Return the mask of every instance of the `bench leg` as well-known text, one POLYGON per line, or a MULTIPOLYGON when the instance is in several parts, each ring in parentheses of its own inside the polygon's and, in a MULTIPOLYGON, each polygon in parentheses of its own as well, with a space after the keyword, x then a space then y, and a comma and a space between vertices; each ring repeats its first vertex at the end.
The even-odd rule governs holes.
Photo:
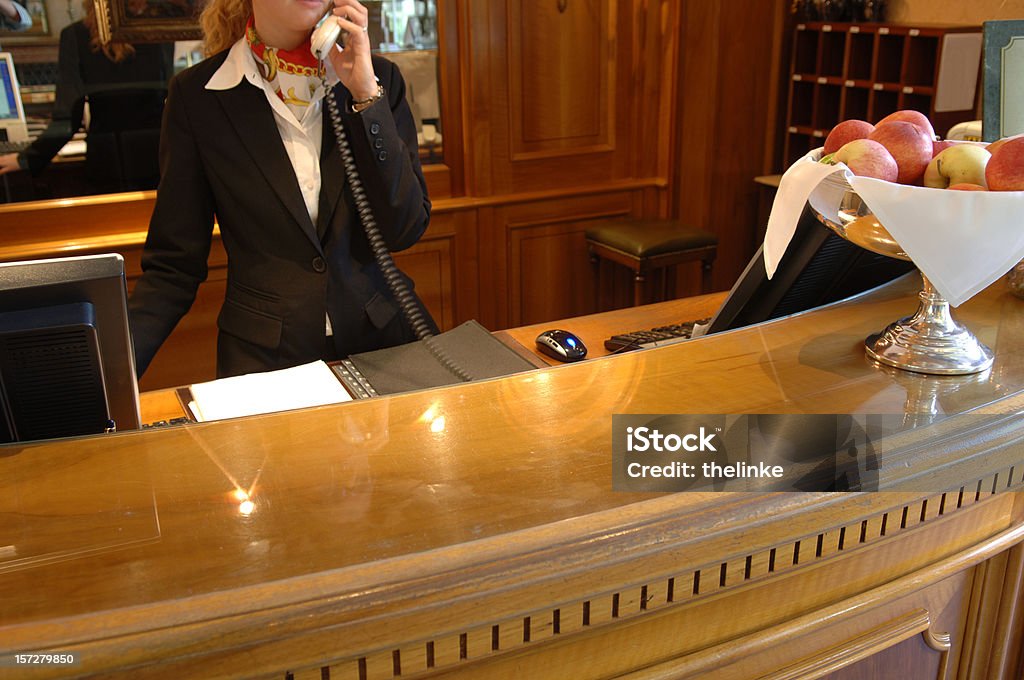
POLYGON ((702 293, 706 294, 712 291, 712 274, 713 260, 702 260, 702 293))
POLYGON ((671 267, 666 267, 662 269, 662 291, 660 301, 675 299, 676 295, 676 279, 677 267, 673 266, 671 267))
POLYGON ((645 274, 639 270, 635 275, 634 280, 634 306, 639 306, 643 305, 646 298, 646 286, 647 280, 645 274))
POLYGON ((599 257, 591 252, 589 257, 592 268, 592 283, 594 291, 594 313, 602 311, 602 294, 600 270, 601 261, 599 257))

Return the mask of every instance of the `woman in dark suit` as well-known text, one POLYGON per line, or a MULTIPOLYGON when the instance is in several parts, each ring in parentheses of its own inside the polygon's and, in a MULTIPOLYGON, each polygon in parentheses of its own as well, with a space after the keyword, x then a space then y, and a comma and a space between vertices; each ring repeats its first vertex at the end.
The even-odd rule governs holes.
POLYGON ((326 77, 339 105, 360 178, 389 251, 411 247, 427 228, 431 208, 418 158, 414 122, 405 99, 405 84, 393 64, 371 55, 366 31, 368 11, 356 0, 332 0, 348 39, 322 63, 309 54, 309 34, 327 7, 314 0, 210 0, 201 17, 209 58, 174 78, 170 86, 161 141, 161 179, 142 262, 143 274, 129 300, 137 365, 140 375, 193 301, 199 285, 206 277, 213 222, 216 217, 228 258, 227 294, 218 318, 218 376, 281 368, 399 344, 415 339, 375 261, 357 214, 325 107, 322 77, 326 77))
POLYGON ((173 71, 173 44, 133 44, 121 42, 101 43, 98 37, 94 2, 83 2, 85 13, 83 20, 72 23, 61 31, 58 58, 58 77, 51 120, 43 133, 21 152, 0 156, 0 174, 20 169, 39 174, 83 125, 87 101, 89 108, 85 173, 90 192, 103 193, 156 188, 159 176, 157 158, 159 132, 167 85, 173 71))

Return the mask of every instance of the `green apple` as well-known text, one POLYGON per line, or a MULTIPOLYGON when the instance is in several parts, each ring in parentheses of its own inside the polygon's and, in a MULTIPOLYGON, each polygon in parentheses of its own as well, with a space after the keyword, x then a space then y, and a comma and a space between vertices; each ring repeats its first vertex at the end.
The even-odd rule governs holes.
POLYGON ((985 176, 987 163, 992 156, 985 148, 970 144, 955 144, 943 150, 933 158, 926 168, 923 180, 924 186, 934 188, 947 188, 951 185, 969 183, 987 187, 985 176))

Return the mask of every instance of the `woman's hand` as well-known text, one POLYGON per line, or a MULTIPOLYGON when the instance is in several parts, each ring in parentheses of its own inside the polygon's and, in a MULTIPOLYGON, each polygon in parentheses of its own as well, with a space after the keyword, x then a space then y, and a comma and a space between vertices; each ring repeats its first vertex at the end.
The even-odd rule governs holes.
POLYGON ((20 20, 20 14, 14 6, 13 0, 0 0, 0 15, 2 15, 12 22, 20 20))
POLYGON ((20 169, 17 153, 12 153, 10 154, 0 155, 0 175, 15 171, 20 169))
POLYGON ((354 100, 363 100, 375 96, 378 88, 371 62, 371 48, 368 35, 368 10, 357 0, 335 0, 333 14, 339 18, 341 28, 346 34, 344 38, 344 49, 337 46, 330 52, 330 58, 335 71, 343 85, 348 89, 354 100))

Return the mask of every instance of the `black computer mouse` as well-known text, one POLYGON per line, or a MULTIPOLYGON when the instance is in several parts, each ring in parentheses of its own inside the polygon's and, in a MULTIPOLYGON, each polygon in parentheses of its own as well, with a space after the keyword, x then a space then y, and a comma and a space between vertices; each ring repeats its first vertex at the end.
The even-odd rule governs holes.
POLYGON ((546 355, 563 362, 572 362, 584 359, 587 354, 586 346, 579 338, 570 332, 563 330, 553 329, 541 333, 536 339, 536 343, 539 350, 546 355))

